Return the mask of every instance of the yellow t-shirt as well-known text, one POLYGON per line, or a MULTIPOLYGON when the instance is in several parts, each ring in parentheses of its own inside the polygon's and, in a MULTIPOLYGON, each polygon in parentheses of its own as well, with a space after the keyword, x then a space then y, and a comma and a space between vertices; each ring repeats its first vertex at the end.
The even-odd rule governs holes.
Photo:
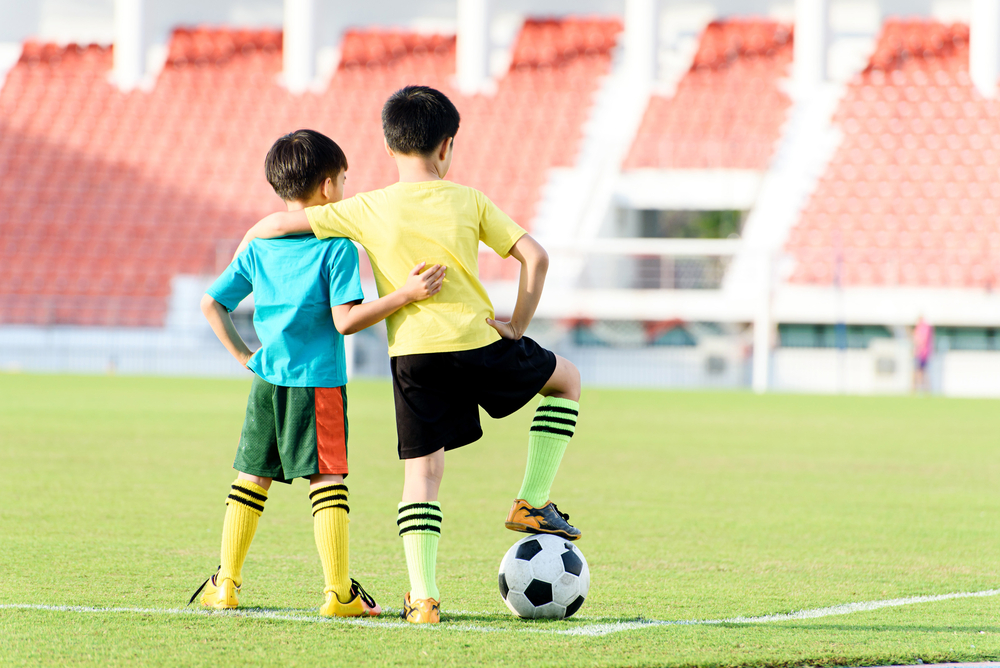
POLYGON ((525 232, 483 194, 475 189, 443 180, 412 183, 397 183, 383 189, 360 194, 340 202, 306 209, 307 217, 317 238, 346 237, 360 243, 369 254, 379 294, 385 296, 403 285, 413 267, 421 262, 447 265, 447 274, 442 290, 428 299, 403 307, 387 318, 389 356, 469 350, 489 345, 501 337, 485 320, 495 316, 492 304, 478 276, 479 241, 483 242, 503 257, 507 257, 512 246, 525 232))

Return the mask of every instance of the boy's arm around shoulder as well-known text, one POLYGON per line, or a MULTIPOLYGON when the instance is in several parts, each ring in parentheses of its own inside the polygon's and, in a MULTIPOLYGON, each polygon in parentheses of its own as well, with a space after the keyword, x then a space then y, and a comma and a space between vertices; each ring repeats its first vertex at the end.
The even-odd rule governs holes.
POLYGON ((314 234, 319 238, 344 237, 361 242, 361 229, 358 225, 358 217, 363 217, 367 207, 362 196, 355 196, 350 198, 304 209, 271 213, 249 229, 237 250, 236 257, 255 238, 272 238, 296 234, 314 234))
POLYGON ((217 301, 210 294, 204 294, 201 301, 201 309, 216 335, 226 348, 242 366, 246 367, 253 353, 249 349, 237 331, 227 308, 217 301))
POLYGON ((509 254, 519 261, 521 265, 518 293, 513 314, 508 322, 487 319, 487 323, 495 329, 504 338, 517 340, 521 338, 532 319, 540 299, 549 263, 549 257, 544 248, 528 234, 523 234, 511 247, 509 254))
POLYGON ((304 210, 300 210, 276 212, 264 217, 249 229, 234 254, 234 258, 240 255, 254 238, 272 238, 296 234, 313 232, 304 210))
POLYGON ((332 307, 332 316, 337 330, 344 335, 353 334, 381 321, 402 307, 414 302, 429 298, 441 290, 447 268, 437 264, 425 270, 426 263, 420 263, 410 271, 407 281, 403 286, 386 296, 368 303, 353 302, 332 307))

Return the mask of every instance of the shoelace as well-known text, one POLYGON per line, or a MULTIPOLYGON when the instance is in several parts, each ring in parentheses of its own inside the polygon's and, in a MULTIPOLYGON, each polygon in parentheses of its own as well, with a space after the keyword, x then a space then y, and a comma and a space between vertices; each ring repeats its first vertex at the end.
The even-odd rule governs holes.
MULTIPOLYGON (((217 569, 217 573, 212 575, 204 582, 201 585, 194 593, 189 600, 187 605, 191 605, 196 599, 201 592, 202 592, 209 582, 213 580, 218 572, 217 569)), ((221 570, 221 564, 219 568, 221 570)))
POLYGON ((362 600, 369 608, 374 609, 377 605, 375 601, 364 589, 359 582, 352 578, 352 592, 360 596, 362 600))
POLYGON ((553 501, 552 506, 555 511, 563 520, 568 522, 570 517, 568 513, 564 513, 560 511, 555 503, 553 501))

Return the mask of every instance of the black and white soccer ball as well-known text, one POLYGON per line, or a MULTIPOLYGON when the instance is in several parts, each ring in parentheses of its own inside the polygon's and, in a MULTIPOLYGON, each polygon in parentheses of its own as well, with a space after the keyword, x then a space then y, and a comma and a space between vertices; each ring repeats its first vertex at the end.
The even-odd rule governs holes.
POLYGON ((561 619, 570 617, 581 607, 589 591, 590 578, 588 564, 582 552, 572 543, 556 536, 545 534, 527 536, 514 544, 506 553, 500 565, 499 576, 499 587, 501 596, 510 610, 520 617, 530 619, 548 618, 561 619))

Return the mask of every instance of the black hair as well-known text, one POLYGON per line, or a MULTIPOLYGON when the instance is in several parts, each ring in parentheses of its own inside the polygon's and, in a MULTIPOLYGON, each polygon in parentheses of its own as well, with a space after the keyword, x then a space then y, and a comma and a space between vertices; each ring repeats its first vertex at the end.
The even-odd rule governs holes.
POLYGON ((283 136, 276 141, 269 150, 265 160, 265 170, 267 179, 277 195, 286 201, 302 201, 308 199, 327 178, 336 178, 340 172, 348 168, 347 159, 342 149, 330 138, 318 132, 307 129, 301 129, 283 136))
POLYGON ((396 153, 412 155, 430 155, 444 139, 456 136, 460 121, 459 112, 451 101, 440 91, 424 86, 407 86, 393 93, 384 105, 382 112, 383 129, 387 144, 396 153))

